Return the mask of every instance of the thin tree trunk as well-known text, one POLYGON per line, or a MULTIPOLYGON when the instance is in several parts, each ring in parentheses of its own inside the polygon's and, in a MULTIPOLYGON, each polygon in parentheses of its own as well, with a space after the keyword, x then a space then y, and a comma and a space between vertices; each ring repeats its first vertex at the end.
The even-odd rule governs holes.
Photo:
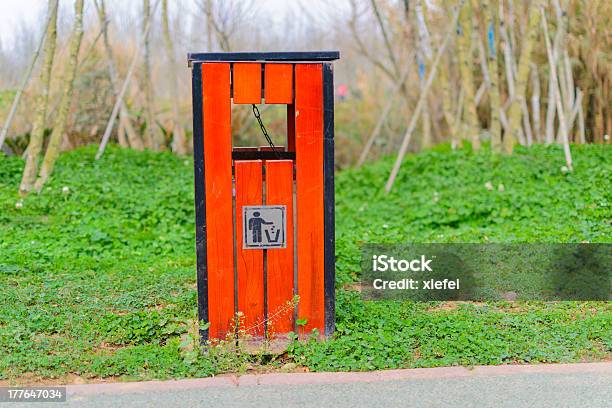
POLYGON ((540 82, 538 72, 538 68, 536 64, 532 64, 531 74, 532 84, 532 93, 531 102, 533 121, 533 130, 535 134, 535 139, 537 143, 541 143, 542 139, 540 110, 540 82))
POLYGON ((500 35, 503 42, 504 60, 505 64, 504 65, 506 73, 506 78, 509 97, 509 101, 513 99, 515 90, 514 87, 514 79, 513 62, 514 58, 512 52, 510 41, 506 26, 506 21, 503 6, 503 0, 500 0, 499 5, 499 17, 500 35))
MULTIPOLYGON (((555 129, 554 125, 555 121, 555 115, 557 108, 556 100, 560 96, 556 95, 559 91, 558 84, 554 84, 552 75, 549 72, 548 96, 546 122, 546 144, 551 144, 555 142, 555 129)), ((560 53, 560 49, 562 41, 563 33, 563 29, 557 29, 554 40, 554 44, 552 50, 553 63, 557 66, 560 53)))
POLYGON ((471 43, 472 33, 472 6, 469 0, 460 10, 457 32, 458 38, 457 45, 459 57, 459 64, 461 76, 461 80, 464 90, 464 109, 467 127, 466 132, 470 138, 473 150, 478 150, 480 147, 478 121, 476 109, 472 61, 471 43))
POLYGON ((509 125, 509 133, 505 135, 504 142, 504 152, 511 155, 515 143, 519 138, 519 131, 522 113, 522 109, 521 105, 525 102, 526 85, 530 66, 532 50, 535 44, 535 40, 537 35, 537 28, 540 20, 539 7, 540 0, 535 0, 535 4, 530 5, 527 32, 521 50, 517 73, 515 93, 511 103, 508 117, 509 125))
MULTIPOLYGON (((46 36, 49 31, 49 27, 53 18, 56 18, 56 10, 52 12, 50 8, 48 20, 35 52, 23 78, 19 88, 15 95, 7 118, 0 132, 0 150, 4 143, 20 102, 21 97, 27 86, 32 75, 33 70, 36 64, 46 36)), ((53 2, 57 10, 57 1, 53 2)))
MULTIPOLYGON (((575 90, 572 71, 566 44, 566 40, 568 29, 568 16, 566 11, 562 9, 559 0, 553 0, 553 5, 555 9, 557 21, 558 41, 555 45, 555 58, 558 65, 558 76, 564 113, 567 121, 566 126, 568 133, 568 139, 572 128, 570 121, 577 96, 575 90)), ((559 126, 558 139, 561 140, 560 128, 559 126)), ((567 2, 565 2, 564 7, 567 8, 567 2)))
POLYGON ((408 127, 402 141, 397 158, 385 187, 387 194, 391 191, 393 185, 408 147, 411 137, 424 104, 426 101, 428 92, 432 84, 442 55, 446 48, 458 21, 459 16, 464 4, 463 0, 460 0, 452 21, 453 21, 448 30, 443 41, 438 50, 434 60, 425 85, 420 95, 415 109, 413 113, 408 127))
POLYGON ((463 88, 464 87, 460 87, 457 106, 455 114, 455 125, 457 129, 457 137, 454 137, 451 141, 451 145, 453 149, 460 148, 463 146, 463 136, 465 133, 464 125, 461 119, 463 114, 464 102, 464 96, 465 92, 463 88))
MULTIPOLYGON (((568 132, 568 138, 572 131, 577 115, 578 115, 579 109, 582 103, 583 94, 581 90, 576 88, 576 97, 574 101, 574 104, 571 111, 569 116, 567 119, 568 123, 566 128, 568 132)), ((577 139, 575 136, 573 139, 575 142, 577 139)))
MULTIPOLYGON (((507 28, 509 35, 508 40, 509 38, 509 45, 511 50, 516 50, 517 46, 514 27, 515 27, 514 14, 515 16, 514 9, 514 4, 513 0, 507 0, 508 4, 508 24, 507 28)), ((515 79, 516 77, 516 65, 513 66, 514 74, 515 79)))
POLYGON ((488 67, 490 84, 490 88, 489 92, 491 108, 491 122, 490 126, 491 140, 491 146, 494 153, 501 153, 501 126, 500 119, 501 101, 499 89, 499 74, 497 56, 497 33, 498 29, 497 18, 497 11, 492 3, 482 2, 480 6, 485 9, 485 13, 487 24, 486 28, 488 49, 488 67))
POLYGON ((422 135, 421 148, 428 148, 432 146, 431 125, 431 116, 430 116, 428 103, 426 102, 424 105, 422 115, 421 113, 422 135))
POLYGON ((38 170, 40 155, 43 146, 46 114, 48 105, 51 73, 52 69, 56 45, 57 33, 57 16, 58 0, 49 0, 49 22, 46 29, 43 67, 41 67, 40 79, 42 87, 40 95, 37 96, 33 125, 27 150, 26 149, 25 165, 19 189, 20 194, 25 195, 30 192, 35 181, 38 170))
POLYGON ((175 54, 169 27, 168 6, 168 0, 163 0, 162 5, 162 20, 164 37, 171 75, 171 92, 173 121, 172 132, 173 136, 172 145, 172 151, 180 155, 184 155, 187 154, 187 148, 184 128, 181 126, 179 110, 178 80, 177 75, 175 54))
POLYGON ((432 142, 434 145, 444 141, 445 137, 440 126, 441 119, 440 109, 437 95, 435 99, 431 93, 428 98, 428 103, 432 110, 431 123, 433 132, 432 133, 432 142))
POLYGON ((206 2, 205 6, 206 8, 206 15, 207 19, 206 23, 207 39, 207 51, 212 53, 213 49, 213 25, 211 24, 212 12, 212 0, 205 0, 206 2))
MULTIPOLYGON (((103 27, 103 39, 108 66, 109 75, 115 96, 119 95, 119 83, 117 71, 115 65, 113 53, 108 34, 108 24, 105 5, 105 0, 99 0, 100 4, 96 3, 100 22, 103 27)), ((121 97, 119 116, 120 125, 127 136, 127 141, 130 146, 137 150, 143 150, 144 146, 141 136, 135 130, 130 119, 128 110, 122 98, 121 97)), ((122 136, 119 135, 120 144, 122 144, 121 140, 122 136)))
POLYGON ((162 138, 155 122, 155 118, 153 112, 154 98, 151 83, 150 43, 150 37, 146 29, 149 21, 152 20, 150 0, 143 0, 143 12, 144 20, 143 31, 144 47, 143 72, 142 85, 144 97, 144 108, 146 121, 145 134, 145 143, 148 148, 157 151, 162 148, 162 138))
POLYGON ((565 58, 567 55, 566 43, 567 29, 567 15, 562 9, 558 0, 552 0, 557 21, 557 28, 559 43, 555 45, 555 60, 558 65, 557 69, 562 101, 564 108, 564 112, 567 118, 570 110, 573 106, 574 92, 573 80, 571 78, 571 72, 566 72, 571 68, 568 60, 566 64, 565 58))
POLYGON ((567 47, 564 47, 563 56, 564 68, 567 84, 568 89, 572 90, 569 95, 569 102, 572 106, 577 96, 574 91, 575 91, 574 81, 573 77, 573 73, 570 62, 567 47))
POLYGON ((562 101, 562 105, 565 113, 567 116, 567 113, 571 107, 568 104, 569 96, 569 92, 566 86, 566 82, 564 79, 565 75, 564 70, 564 66, 562 62, 561 53, 562 55, 562 50, 559 50, 559 53, 556 58, 557 67, 556 67, 558 75, 559 81, 559 95, 562 101))
POLYGON ((393 106, 394 100, 395 100, 408 76, 409 68, 407 67, 402 75, 401 79, 396 84, 390 95, 388 97, 387 102, 377 122, 364 147, 356 165, 357 168, 364 164, 368 154, 374 142, 378 136, 383 125, 393 106))
POLYGON ((370 2, 379 26, 381 30, 385 44, 385 48, 394 70, 395 76, 399 77, 400 73, 399 66, 394 54, 392 46, 384 23, 376 2, 376 0, 371 0, 370 2))
MULTIPOLYGON (((475 102, 476 108, 478 108, 482 99, 489 89, 490 87, 490 80, 486 52, 482 40, 479 36, 478 32, 480 28, 478 24, 475 24, 475 35, 473 41, 477 43, 479 58, 479 62, 481 70, 483 76, 483 80, 480 85, 475 95, 475 102)), ((473 1, 473 10, 478 10, 478 5, 476 1, 473 1)))
POLYGON ((557 109, 559 117, 559 122, 567 167, 571 172, 573 168, 571 154, 566 126, 565 117, 561 101, 560 93, 558 91, 558 79, 556 70, 556 66, 554 63, 554 58, 550 41, 544 8, 540 7, 546 47, 550 68, 550 74, 553 79, 552 82, 555 89, 557 109))
POLYGON ((70 42, 70 51, 67 70, 64 79, 64 89, 56 122, 55 122, 44 159, 41 167, 39 176, 34 187, 39 192, 53 171, 54 165, 59 155, 59 149, 64 133, 71 105, 78 62, 78 56, 83 35, 83 12, 84 0, 75 0, 75 20, 70 42))
POLYGON ((487 90, 488 87, 486 82, 481 83, 481 84, 476 92, 474 100, 475 102, 475 106, 478 107, 487 90))
POLYGON ((585 145, 586 141, 585 133, 584 118, 582 104, 580 104, 578 108, 579 128, 580 143, 585 145))
POLYGON ((120 119, 117 135, 118 143, 121 147, 125 148, 129 148, 129 144, 128 139, 126 135, 126 130, 123 122, 120 119))
MULTIPOLYGON (((511 0, 508 1, 508 23, 507 25, 503 7, 503 0, 499 1, 500 34, 504 55, 506 78, 508 90, 508 97, 502 107, 500 113, 500 119, 507 114, 505 110, 509 108, 514 99, 517 74, 517 65, 514 53, 515 42, 514 37, 514 26, 513 3, 511 0)), ((522 145, 526 145, 526 139, 523 127, 519 126, 517 130, 518 134, 518 142, 522 145)), ((504 119, 501 124, 504 130, 504 135, 509 133, 509 126, 508 121, 504 119)), ((521 99, 521 108, 522 112, 528 112, 526 100, 521 99)), ((530 131, 528 120, 524 120, 526 115, 523 115, 523 125, 528 133, 530 131)))
MULTIPOLYGON (((462 86, 459 84, 456 94, 452 93, 454 88, 451 88, 451 81, 449 75, 451 71, 451 67, 457 65, 456 55, 449 52, 447 58, 448 68, 440 69, 438 79, 442 93, 442 110, 450 132, 451 144, 452 149, 462 146, 462 139, 464 138, 463 129, 461 121, 461 117, 463 110, 463 96, 464 92, 462 86), (454 104, 456 107, 452 108, 454 104)), ((442 5, 445 9, 450 10, 453 8, 450 0, 443 0, 442 5)), ((406 10, 408 9, 408 0, 405 0, 406 10)))
POLYGON ((553 81, 553 77, 549 73, 548 88, 547 102, 546 123, 546 136, 545 141, 547 145, 554 143, 554 125, 556 109, 556 87, 553 81))
MULTIPOLYGON (((119 112, 122 100, 124 96, 138 61, 139 51, 136 49, 129 68, 118 95, 110 117, 96 155, 94 159, 98 160, 103 155, 106 146, 110 138, 111 133, 114 126, 115 120, 119 112)), ((151 19, 149 19, 145 24, 144 37, 146 38, 149 33, 151 25, 151 19)), ((154 4, 153 10, 156 10, 159 0, 154 4)))
POLYGON ((526 140, 526 146, 531 146, 533 142, 532 128, 531 127, 528 107, 526 99, 526 95, 521 101, 522 120, 525 137, 524 139, 519 138, 519 142, 523 145, 526 140))
MULTIPOLYGON (((421 2, 421 0, 417 0, 415 4, 415 13, 416 19, 415 23, 418 35, 417 56, 419 83, 421 90, 423 89, 427 65, 430 61, 431 54, 429 42, 429 32, 428 32, 421 2)), ((431 121, 429 111, 428 103, 424 103, 423 110, 421 117, 422 131, 422 137, 421 148, 426 148, 431 147, 432 142, 431 133, 431 121)))
POLYGON ((456 140, 456 138, 461 138, 457 134, 458 130, 457 125, 453 116, 452 107, 452 98, 449 80, 448 75, 448 68, 444 67, 446 68, 440 70, 438 79, 442 90, 442 111, 450 133, 451 140, 456 140))

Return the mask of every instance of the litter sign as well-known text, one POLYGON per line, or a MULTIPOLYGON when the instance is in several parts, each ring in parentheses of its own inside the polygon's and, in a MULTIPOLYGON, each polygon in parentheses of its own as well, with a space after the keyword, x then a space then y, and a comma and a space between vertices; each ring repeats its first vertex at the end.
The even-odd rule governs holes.
POLYGON ((246 249, 261 249, 286 248, 286 206, 282 205, 277 206, 243 206, 243 247, 246 249))

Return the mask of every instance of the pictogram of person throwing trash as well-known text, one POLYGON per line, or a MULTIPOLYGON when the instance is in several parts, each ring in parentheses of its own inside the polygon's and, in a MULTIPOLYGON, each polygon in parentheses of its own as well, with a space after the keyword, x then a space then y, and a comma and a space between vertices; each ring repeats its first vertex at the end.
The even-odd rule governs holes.
POLYGON ((260 217, 260 212, 255 211, 252 218, 248 222, 248 230, 252 230, 253 242, 256 243, 262 243, 262 225, 273 225, 273 222, 268 222, 264 220, 264 219, 260 217))

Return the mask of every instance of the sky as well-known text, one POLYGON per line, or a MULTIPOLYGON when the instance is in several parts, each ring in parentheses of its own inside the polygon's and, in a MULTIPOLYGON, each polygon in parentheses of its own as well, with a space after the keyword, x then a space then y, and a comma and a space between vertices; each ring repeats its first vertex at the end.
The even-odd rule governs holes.
MULTIPOLYGON (((257 31, 257 36, 251 37, 249 29, 238 30, 232 37, 237 51, 246 51, 251 49, 241 49, 241 44, 249 46, 256 43, 259 51, 268 50, 296 51, 318 49, 343 51, 333 35, 328 35, 334 30, 334 25, 330 23, 330 11, 342 13, 347 13, 348 0, 251 0, 261 21, 251 21, 247 23, 261 25, 265 29, 257 31), (274 34, 266 37, 267 33, 274 34)), ((0 0, 0 50, 5 55, 11 56, 11 61, 14 67, 27 67, 42 35, 47 17, 48 0, 0 0)), ((197 35, 198 30, 203 30, 199 20, 202 13, 196 4, 203 0, 169 0, 171 20, 181 14, 180 22, 185 36, 178 39, 175 45, 178 53, 202 51, 205 46, 204 37, 197 35)), ((105 0, 107 8, 113 17, 113 35, 123 35, 127 41, 135 41, 140 30, 134 30, 134 25, 142 22, 141 16, 142 0, 105 0)), ((60 7, 58 21, 59 38, 67 38, 72 27, 75 0, 59 0, 60 7)), ((100 27, 93 0, 85 0, 85 28, 100 27)), ((7 82, 12 83, 20 79, 19 70, 14 68, 14 78, 2 78, 7 82)), ((151 0, 152 5, 157 4, 156 19, 161 17, 160 5, 161 0, 151 0)), ((341 62, 336 71, 337 75, 343 74, 344 70, 341 62)), ((218 0, 223 1, 240 3, 248 0, 218 0)), ((366 5, 368 0, 362 0, 366 5)))
MULTIPOLYGON (((15 38, 15 32, 24 24, 28 27, 34 27, 42 21, 42 16, 46 15, 47 5, 47 0, 0 0, 0 42, 8 49, 15 38)), ((268 15, 275 16, 280 19, 295 5, 295 0, 256 0, 256 6, 262 9, 271 11, 268 15)), ((142 2, 138 0, 106 0, 109 8, 116 4, 122 3, 122 7, 129 1, 137 8, 141 6, 142 2)), ((67 13, 71 13, 73 6, 73 0, 60 0, 60 8, 67 13)), ((86 13, 89 8, 93 8, 90 0, 86 0, 86 13)), ((189 4, 191 0, 183 0, 181 3, 189 4)), ((177 4, 175 0, 170 0, 170 5, 177 4)), ((323 0, 316 0, 315 3, 323 0)))
POLYGON ((13 39, 13 32, 22 24, 26 24, 28 27, 33 26, 39 21, 41 14, 46 12, 47 4, 46 0, 0 0, 0 41, 4 44, 9 44, 13 39))

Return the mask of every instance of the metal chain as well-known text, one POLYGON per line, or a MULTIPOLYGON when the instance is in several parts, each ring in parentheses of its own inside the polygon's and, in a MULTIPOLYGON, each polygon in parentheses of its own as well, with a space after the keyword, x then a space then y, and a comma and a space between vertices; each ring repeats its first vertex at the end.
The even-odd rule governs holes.
POLYGON ((258 123, 263 134, 271 148, 278 158, 280 159, 280 155, 278 152, 276 147, 272 141, 262 121, 261 116, 259 110, 255 104, 252 104, 252 110, 255 117, 258 123))

